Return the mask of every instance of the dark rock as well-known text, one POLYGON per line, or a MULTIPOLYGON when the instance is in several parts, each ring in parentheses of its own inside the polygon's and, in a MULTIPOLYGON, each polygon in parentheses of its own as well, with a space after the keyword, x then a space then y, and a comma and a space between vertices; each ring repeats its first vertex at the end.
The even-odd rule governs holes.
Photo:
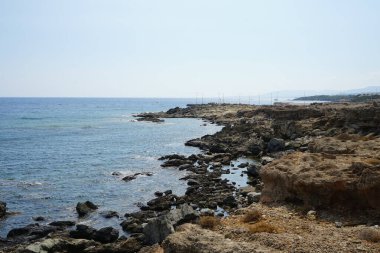
POLYGON ((157 191, 153 194, 158 197, 159 197, 163 196, 163 192, 157 191))
POLYGON ((35 221, 45 221, 45 218, 41 216, 39 216, 31 218, 35 221))
POLYGON ((146 226, 144 227, 143 232, 145 236, 145 243, 149 245, 153 245, 153 244, 162 242, 167 236, 175 231, 174 227, 197 218, 199 216, 193 209, 190 205, 184 204, 179 207, 179 208, 172 210, 167 214, 154 219, 150 220, 146 226))
POLYGON ((259 171, 260 173, 261 166, 254 164, 250 164, 247 169, 247 173, 248 175, 254 177, 258 177, 259 175, 259 171))
POLYGON ((104 227, 106 228, 102 228, 94 233, 94 240, 103 243, 111 243, 117 240, 119 236, 119 231, 111 227, 104 227))
POLYGON ((285 141, 283 139, 277 138, 272 138, 269 142, 267 148, 269 153, 270 152, 274 152, 283 151, 285 147, 285 141))
POLYGON ((87 202, 78 202, 76 208, 77 214, 78 212, 79 217, 82 217, 95 210, 99 208, 96 205, 89 201, 85 201, 87 202))
POLYGON ((143 228, 143 233, 145 236, 145 243, 149 245, 151 245, 162 242, 168 235, 174 232, 174 228, 170 221, 164 217, 159 217, 161 218, 156 218, 149 221, 147 225, 143 228))
POLYGON ((120 224, 124 231, 126 231, 132 233, 142 233, 143 229, 142 223, 141 220, 135 219, 137 218, 129 217, 120 224))
POLYGON ((251 192, 247 194, 247 196, 248 204, 257 203, 259 202, 261 197, 261 193, 253 192, 251 192))
POLYGON ((119 218, 119 214, 115 211, 104 211, 100 213, 101 216, 108 219, 111 218, 115 217, 118 218, 119 218))
POLYGON ((75 222, 73 221, 56 221, 49 223, 50 226, 63 227, 67 227, 74 226, 75 224, 75 222))
POLYGON ((192 186, 201 184, 196 180, 192 179, 189 179, 187 183, 187 185, 192 186))
POLYGON ((6 214, 6 204, 5 202, 1 202, 0 200, 0 218, 4 217, 6 214))
POLYGON ((160 165, 163 167, 177 167, 185 164, 189 164, 191 162, 187 160, 177 159, 171 159, 169 160, 168 160, 162 164, 160 165))
POLYGON ((70 231, 70 237, 77 239, 85 239, 89 240, 94 239, 95 234, 97 231, 96 229, 86 225, 80 224, 76 226, 76 230, 70 231))
POLYGON ((247 162, 243 163, 241 163, 236 167, 241 168, 245 168, 250 164, 247 162))
POLYGON ((120 172, 112 172, 112 174, 110 175, 116 176, 120 176, 123 174, 120 172))
POLYGON ((25 241, 42 238, 46 236, 50 233, 56 231, 56 228, 55 228, 51 226, 41 226, 37 223, 35 224, 31 224, 21 228, 17 228, 13 229, 8 232, 7 237, 13 239, 17 238, 18 241, 25 241))
POLYGON ((171 154, 173 155, 168 155, 160 157, 158 160, 167 160, 174 159, 185 160, 186 158, 185 156, 176 154, 171 154))
POLYGON ((223 204, 230 207, 237 207, 237 202, 234 196, 232 195, 231 195, 227 196, 227 197, 223 199, 223 204))
POLYGON ((136 173, 132 175, 125 176, 122 180, 123 180, 127 182, 135 179, 139 176, 151 176, 154 174, 150 172, 143 172, 141 173, 136 173))
POLYGON ((191 168, 193 166, 190 164, 184 164, 178 167, 180 168, 177 169, 182 170, 187 170, 191 168))
POLYGON ((165 193, 163 194, 167 195, 171 195, 172 194, 172 190, 167 190, 163 192, 165 193))

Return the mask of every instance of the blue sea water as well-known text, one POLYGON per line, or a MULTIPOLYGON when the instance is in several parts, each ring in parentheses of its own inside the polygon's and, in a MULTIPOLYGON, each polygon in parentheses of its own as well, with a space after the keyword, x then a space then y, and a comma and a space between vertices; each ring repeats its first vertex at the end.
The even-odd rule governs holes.
POLYGON ((17 213, 0 222, 0 236, 5 236, 10 229, 33 223, 32 217, 43 216, 50 222, 54 220, 78 220, 75 210, 76 202, 90 200, 99 206, 99 212, 79 221, 99 228, 110 225, 118 228, 120 220, 114 218, 107 220, 97 214, 102 211, 113 210, 122 214, 138 210, 137 203, 147 201, 154 198, 154 192, 172 189, 175 194, 183 195, 186 187, 183 181, 178 180, 187 172, 161 168, 157 158, 163 155, 174 153, 186 154, 199 153, 198 149, 184 146, 184 141, 218 131, 222 127, 209 124, 202 126, 202 121, 197 119, 167 119, 161 124, 135 121, 132 114, 148 111, 161 111, 177 106, 183 107, 193 100, 177 99, 136 99, 74 98, 0 98, 0 200, 7 203, 8 211, 17 213), (138 172, 153 172, 153 177, 143 176, 129 182, 122 181, 122 177, 138 172), (112 172, 120 172, 121 176, 113 176, 112 172))

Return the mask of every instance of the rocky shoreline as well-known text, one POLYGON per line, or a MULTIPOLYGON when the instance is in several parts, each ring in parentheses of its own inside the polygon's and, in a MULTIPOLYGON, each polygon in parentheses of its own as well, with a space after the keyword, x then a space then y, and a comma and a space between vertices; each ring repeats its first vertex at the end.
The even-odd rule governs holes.
MULTIPOLYGON (((181 178, 188 186, 185 196, 176 196, 170 191, 154 193, 157 197, 139 206, 141 211, 125 214, 121 226, 130 236, 119 238, 119 231, 109 226, 99 230, 83 225, 70 221, 60 221, 46 225, 33 224, 10 231, 6 240, 1 238, 2 252, 179 252, 359 252, 378 252, 380 246, 376 238, 380 238, 380 146, 380 108, 377 103, 330 104, 260 106, 221 104, 190 105, 186 108, 175 108, 159 113, 145 113, 137 115, 139 122, 144 120, 155 123, 163 122, 165 118, 202 118, 208 123, 224 125, 223 129, 215 134, 188 141, 186 145, 197 147, 203 150, 202 154, 187 156, 176 154, 161 157, 163 169, 176 169, 188 171, 187 177, 181 178), (236 173, 249 176, 250 186, 238 187, 222 176, 236 173), (187 223, 202 223, 202 217, 213 217, 218 222, 212 231, 187 223), (240 216, 253 211, 261 213, 255 222, 241 222, 240 216), (261 222, 277 229, 251 230, 261 222), (249 157, 251 162, 238 164, 234 161, 241 157, 249 157), (318 241, 328 235, 323 247, 318 247, 318 241), (365 230, 376 239, 360 236, 365 230), (346 244, 334 244, 334 240, 344 240, 346 244), (317 228, 319 233, 309 232, 311 228, 317 228), (307 233, 316 235, 311 238, 307 233), (214 245, 215 240, 222 242, 214 245)), ((78 215, 83 216, 96 210, 96 205, 90 202, 77 204, 78 215)), ((120 214, 110 213, 104 216, 112 217, 120 214)), ((127 177, 126 181, 135 179, 127 177)))

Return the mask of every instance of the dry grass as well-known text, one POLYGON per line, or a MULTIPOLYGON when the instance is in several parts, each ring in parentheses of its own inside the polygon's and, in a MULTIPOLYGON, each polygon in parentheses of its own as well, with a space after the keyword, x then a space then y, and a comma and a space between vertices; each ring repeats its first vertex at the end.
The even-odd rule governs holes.
POLYGON ((359 232, 359 237, 360 239, 372 242, 380 242, 380 230, 375 229, 371 228, 365 228, 359 232))
POLYGON ((279 229, 265 221, 260 221, 256 223, 249 226, 249 231, 252 233, 260 233, 264 232, 271 233, 278 233, 279 231, 279 229))
POLYGON ((258 210, 255 209, 251 210, 242 217, 241 221, 245 223, 256 222, 260 220, 262 216, 262 213, 258 210))
POLYGON ((380 165, 380 159, 374 158, 369 158, 365 160, 365 162, 371 165, 375 166, 380 165))
POLYGON ((212 230, 214 229, 221 224, 220 219, 213 216, 202 216, 201 218, 200 216, 199 225, 203 228, 212 230))

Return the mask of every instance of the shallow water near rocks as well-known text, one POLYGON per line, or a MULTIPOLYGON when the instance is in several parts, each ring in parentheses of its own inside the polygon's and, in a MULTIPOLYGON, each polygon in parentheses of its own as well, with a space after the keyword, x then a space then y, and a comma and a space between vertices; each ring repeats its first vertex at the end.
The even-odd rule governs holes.
POLYGON ((135 122, 133 114, 148 111, 160 111, 194 102, 190 100, 168 99, 124 99, 24 98, 0 98, 0 201, 6 201, 9 212, 20 212, 0 222, 0 236, 5 236, 10 229, 33 223, 32 217, 41 216, 46 217, 46 223, 56 220, 73 220, 96 227, 112 226, 119 228, 120 219, 114 218, 108 220, 100 217, 99 212, 111 210, 119 212, 121 217, 127 212, 138 211, 137 202, 146 202, 154 197, 154 192, 172 189, 174 194, 183 195, 186 189, 186 184, 179 180, 186 172, 175 169, 160 167, 161 162, 156 159, 161 156, 174 153, 187 154, 200 153, 199 149, 183 146, 186 140, 217 132, 222 127, 210 124, 205 127, 200 119, 166 119, 165 123, 135 122), (75 210, 76 202, 89 200, 100 206, 99 210, 88 217, 78 220, 75 210), (122 176, 134 174, 138 172, 152 172, 153 176, 140 176, 129 182, 122 181, 122 176), (111 174, 119 171, 117 176, 111 174))

